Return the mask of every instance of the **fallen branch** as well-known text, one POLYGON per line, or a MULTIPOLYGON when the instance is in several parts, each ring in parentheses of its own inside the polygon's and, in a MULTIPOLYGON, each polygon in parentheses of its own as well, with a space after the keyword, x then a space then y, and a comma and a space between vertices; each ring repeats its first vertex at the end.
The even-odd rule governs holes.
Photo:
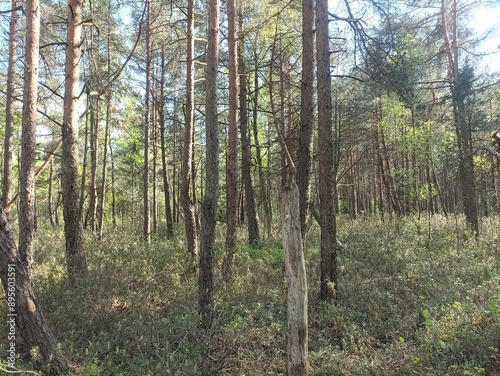
POLYGON ((21 375, 31 374, 40 376, 41 374, 40 372, 27 370, 22 370, 9 366, 10 369, 2 368, 4 367, 0 366, 0 371, 4 373, 5 374, 23 374, 21 375))

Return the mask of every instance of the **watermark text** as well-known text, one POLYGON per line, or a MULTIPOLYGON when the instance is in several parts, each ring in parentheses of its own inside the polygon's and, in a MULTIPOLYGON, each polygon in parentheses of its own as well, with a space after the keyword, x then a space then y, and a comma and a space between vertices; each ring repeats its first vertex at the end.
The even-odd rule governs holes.
POLYGON ((7 337, 7 361, 12 368, 15 364, 16 358, 16 315, 17 317, 16 308, 16 281, 15 264, 9 264, 7 270, 7 290, 6 294, 8 310, 7 317, 8 334, 7 337))

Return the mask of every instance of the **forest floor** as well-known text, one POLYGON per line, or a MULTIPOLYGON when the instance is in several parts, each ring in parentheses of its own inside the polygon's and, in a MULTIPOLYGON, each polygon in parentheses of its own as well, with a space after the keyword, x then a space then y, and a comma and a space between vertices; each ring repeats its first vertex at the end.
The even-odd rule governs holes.
MULTIPOLYGON (((284 258, 276 227, 276 238, 263 241, 259 248, 251 248, 240 241, 236 255, 234 284, 223 285, 220 276, 224 234, 222 228, 218 229, 216 283, 216 311, 212 330, 208 334, 197 327, 197 275, 186 251, 182 234, 173 240, 156 239, 147 247, 142 241, 136 225, 111 230, 100 243, 89 234, 85 243, 90 271, 89 279, 75 290, 70 290, 65 272, 63 231, 46 227, 38 229, 35 288, 42 309, 60 343, 62 352, 77 365, 79 375, 155 375, 283 375, 285 371, 286 345, 286 280, 284 274, 284 258)), ((340 271, 337 302, 318 301, 319 231, 314 225, 309 233, 306 257, 309 286, 309 352, 310 375, 500 375, 500 217, 482 219, 482 234, 478 240, 463 230, 463 222, 454 218, 421 218, 411 217, 384 222, 377 219, 339 220, 339 239, 345 245, 339 254, 340 271)), ((0 321, 0 354, 6 354, 7 319, 0 321)), ((20 358, 17 364, 20 368, 29 369, 30 363, 20 358)), ((6 303, 0 303, 0 317, 7 317, 6 303)))

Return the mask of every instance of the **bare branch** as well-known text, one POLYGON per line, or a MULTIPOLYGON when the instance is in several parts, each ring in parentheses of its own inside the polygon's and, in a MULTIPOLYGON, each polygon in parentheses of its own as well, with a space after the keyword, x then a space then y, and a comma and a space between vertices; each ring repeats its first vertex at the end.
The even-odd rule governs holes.
POLYGON ((495 150, 491 145, 487 145, 485 148, 490 154, 494 156, 499 160, 500 160, 500 153, 495 150))
POLYGON ((23 9, 22 6, 18 6, 18 7, 3 11, 0 11, 0 14, 6 14, 11 13, 15 11, 21 10, 23 9))

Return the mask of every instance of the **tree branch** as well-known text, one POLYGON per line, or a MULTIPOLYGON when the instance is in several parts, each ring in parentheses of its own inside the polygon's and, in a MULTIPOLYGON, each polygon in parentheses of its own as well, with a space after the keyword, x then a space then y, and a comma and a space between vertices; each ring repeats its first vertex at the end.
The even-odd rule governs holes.
POLYGON ((127 58, 120 68, 116 72, 112 74, 107 84, 99 91, 99 95, 103 94, 109 90, 113 84, 119 77, 131 59, 139 43, 141 37, 144 18, 147 8, 147 4, 145 4, 141 17, 139 24, 139 28, 137 38, 131 51, 127 58))
POLYGON ((11 13, 15 11, 21 10, 23 9, 22 6, 18 6, 18 7, 3 11, 0 11, 0 14, 6 14, 11 13))
MULTIPOLYGON (((43 164, 40 166, 35 175, 35 180, 39 177, 53 158, 58 149, 62 146, 62 140, 61 140, 56 144, 54 145, 45 160, 43 164)), ((4 209, 6 213, 9 213, 13 205, 19 200, 20 195, 19 191, 4 208, 4 209)))
POLYGON ((500 153, 495 150, 491 145, 487 145, 485 148, 490 154, 494 156, 499 160, 500 160, 500 153))

